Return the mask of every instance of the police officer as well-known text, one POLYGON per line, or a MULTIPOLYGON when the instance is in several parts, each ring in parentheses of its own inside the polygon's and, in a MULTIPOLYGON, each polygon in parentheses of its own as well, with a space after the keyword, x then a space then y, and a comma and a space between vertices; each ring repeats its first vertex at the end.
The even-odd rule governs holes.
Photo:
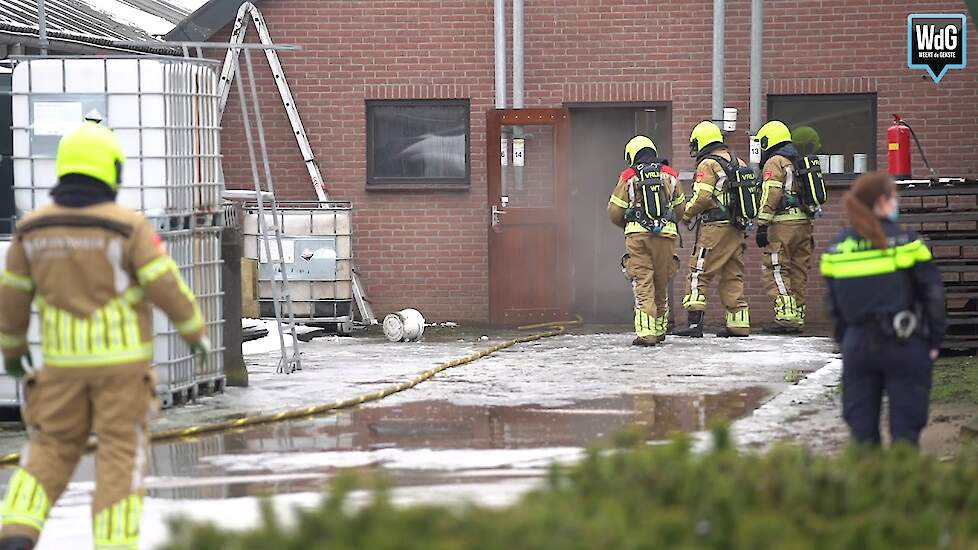
POLYGON ((763 276, 767 295, 772 299, 775 313, 775 324, 767 329, 768 332, 787 334, 801 332, 804 324, 805 301, 809 268, 814 246, 813 234, 814 222, 810 211, 801 207, 794 175, 794 162, 800 156, 792 141, 792 134, 782 121, 772 120, 763 125, 754 137, 760 144, 763 177, 761 207, 757 220, 756 244, 763 250, 763 276))
POLYGON ((697 218, 700 225, 690 261, 690 272, 682 305, 688 311, 688 327, 672 332, 679 336, 702 337, 704 315, 707 307, 706 292, 714 278, 719 277, 720 298, 726 310, 726 327, 717 336, 748 336, 750 328, 748 304, 743 295, 744 250, 745 229, 737 225, 730 215, 727 190, 728 176, 717 157, 735 166, 747 166, 743 160, 735 157, 724 142, 723 134, 717 125, 708 120, 695 125, 690 138, 690 153, 697 161, 692 195, 686 205, 682 220, 687 224, 697 218))
POLYGON ((890 428, 892 439, 916 445, 927 420, 932 368, 946 330, 944 289, 941 276, 925 243, 914 233, 902 230, 895 222, 899 211, 897 189, 892 179, 884 173, 872 172, 859 177, 844 198, 845 213, 851 226, 842 230, 821 258, 821 271, 827 282, 831 315, 835 323, 835 339, 841 344, 843 359, 843 415, 856 441, 877 445, 880 441, 880 413, 884 391, 889 399, 890 428))
POLYGON ((659 157, 655 143, 647 136, 637 135, 626 144, 624 154, 627 167, 621 174, 608 203, 608 214, 613 223, 624 229, 627 254, 623 261, 623 267, 632 283, 635 301, 634 322, 636 337, 632 345, 652 346, 663 341, 668 327, 668 283, 678 269, 678 259, 675 255, 677 232, 675 220, 682 216, 686 199, 676 171, 668 165, 668 160, 659 157))
POLYGON ((156 409, 155 380, 150 364, 153 356, 153 320, 151 302, 165 311, 201 362, 209 352, 200 308, 147 218, 114 202, 125 158, 114 132, 90 120, 60 139, 56 161, 58 184, 52 192, 54 203, 34 211, 18 222, 0 279, 0 339, 6 372, 17 379, 25 375, 23 417, 30 437, 19 468, 11 477, 2 509, 1 550, 31 549, 39 536, 50 510, 66 487, 93 431, 98 437, 93 522, 96 549, 137 549, 144 476, 148 461, 149 422, 156 409), (26 340, 32 300, 40 312, 44 369, 33 371, 26 340))

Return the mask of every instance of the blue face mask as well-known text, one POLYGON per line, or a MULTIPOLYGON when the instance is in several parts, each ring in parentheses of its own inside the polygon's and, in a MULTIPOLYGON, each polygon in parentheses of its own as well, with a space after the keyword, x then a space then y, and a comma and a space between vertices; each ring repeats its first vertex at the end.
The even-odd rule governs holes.
POLYGON ((899 217, 899 210, 895 209, 887 215, 887 219, 892 222, 896 223, 899 217))

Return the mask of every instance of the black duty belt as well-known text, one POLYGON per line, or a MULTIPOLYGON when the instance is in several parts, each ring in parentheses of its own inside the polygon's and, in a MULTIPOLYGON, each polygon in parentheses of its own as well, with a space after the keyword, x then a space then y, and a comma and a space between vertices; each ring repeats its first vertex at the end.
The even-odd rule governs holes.
POLYGON ((727 212, 723 209, 719 207, 708 210, 702 214, 702 221, 705 223, 711 223, 723 221, 730 221, 730 217, 727 212))
POLYGON ((907 340, 914 336, 925 332, 925 327, 919 314, 911 310, 904 310, 899 312, 872 315, 855 324, 867 327, 886 337, 895 338, 902 341, 907 340))

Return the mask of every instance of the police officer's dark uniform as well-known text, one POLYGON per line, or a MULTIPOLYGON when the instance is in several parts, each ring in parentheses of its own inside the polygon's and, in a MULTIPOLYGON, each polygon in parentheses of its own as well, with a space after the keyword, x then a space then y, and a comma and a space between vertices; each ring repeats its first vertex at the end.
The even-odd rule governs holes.
POLYGON ((880 439, 879 425, 882 396, 884 390, 889 398, 891 436, 894 441, 903 441, 916 445, 927 422, 932 366, 931 350, 939 349, 946 329, 944 291, 941 276, 925 243, 913 232, 904 231, 892 220, 880 220, 889 244, 885 249, 876 248, 851 228, 844 229, 832 243, 821 261, 821 271, 827 282, 831 315, 835 323, 835 338, 841 345, 843 357, 843 415, 855 440, 878 445, 880 439))

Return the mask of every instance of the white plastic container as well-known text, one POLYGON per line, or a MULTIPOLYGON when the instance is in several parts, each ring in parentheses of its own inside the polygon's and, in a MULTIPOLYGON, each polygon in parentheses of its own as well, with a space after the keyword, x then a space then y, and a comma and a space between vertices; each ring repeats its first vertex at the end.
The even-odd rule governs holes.
POLYGON ((853 154, 853 172, 859 174, 867 172, 868 162, 868 154, 853 154))
MULTIPOLYGON (((0 373, 0 406, 20 406, 20 388, 17 381, 4 373, 0 373)), ((32 307, 31 321, 28 332, 28 342, 34 366, 38 368, 43 366, 41 353, 38 314, 32 307)), ((10 240, 0 240, 0 271, 4 270, 8 250, 10 246, 10 240)), ((0 316, 4 311, 0 310, 0 316)))
MULTIPOLYGON (((200 382, 212 381, 223 377, 223 290, 221 276, 220 227, 199 228, 195 230, 166 230, 166 218, 152 219, 161 234, 164 243, 199 302, 212 346, 212 351, 206 370, 195 362, 188 346, 178 332, 174 324, 158 308, 154 308, 153 318, 154 348, 153 366, 157 376, 157 392, 165 406, 173 406, 172 393, 190 388, 200 382)), ((34 310, 27 336, 35 368, 43 367, 39 316, 34 310)), ((0 372, 0 406, 17 406, 19 402, 19 387, 14 379, 0 372)), ((0 240, 0 271, 4 268, 9 241, 0 240)))
MULTIPOLYGON (((278 205, 279 225, 283 233, 282 244, 294 314, 298 320, 309 322, 347 322, 351 320, 353 295, 352 290, 352 214, 350 202, 329 202, 322 209, 317 205, 291 204, 278 205)), ((281 280, 281 275, 276 272, 278 255, 276 243, 271 239, 271 263, 267 256, 260 232, 256 208, 249 208, 243 217, 244 257, 259 260, 259 301, 260 315, 264 318, 274 317, 273 279, 281 280)), ((266 209, 266 225, 271 226, 274 221, 266 209)))
POLYGON ((836 155, 830 155, 830 173, 837 174, 844 173, 845 155, 840 154, 836 155))
POLYGON ((107 58, 103 59, 47 58, 18 62, 12 74, 14 191, 16 208, 22 214, 51 202, 49 192, 57 183, 54 162, 59 138, 82 122, 84 115, 95 109, 103 116, 103 123, 116 131, 127 159, 122 172, 119 203, 141 211, 157 209, 169 212, 216 211, 221 205, 220 122, 216 69, 210 62, 180 58, 168 59, 107 58))
POLYGON ((384 320, 383 327, 385 335, 390 342, 411 342, 420 340, 423 336, 425 324, 425 319, 419 311, 409 308, 387 315, 384 320))

